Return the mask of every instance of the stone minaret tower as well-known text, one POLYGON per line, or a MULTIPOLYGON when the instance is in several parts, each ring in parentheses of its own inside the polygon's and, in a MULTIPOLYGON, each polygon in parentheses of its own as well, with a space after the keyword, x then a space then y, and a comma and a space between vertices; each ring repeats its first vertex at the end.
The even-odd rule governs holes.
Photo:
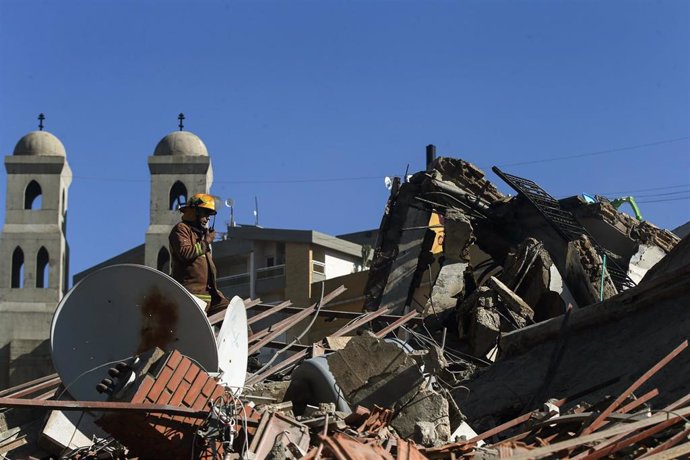
POLYGON ((181 215, 178 209, 179 205, 184 204, 189 197, 197 193, 209 193, 213 178, 211 163, 206 147, 200 138, 188 131, 183 131, 182 121, 185 117, 180 113, 180 130, 168 134, 158 143, 153 155, 147 159, 151 176, 150 211, 150 223, 145 240, 145 264, 169 274, 170 258, 168 243, 168 235, 173 226, 180 221, 181 215))
POLYGON ((64 146, 56 136, 43 130, 43 117, 41 117, 40 131, 31 132, 20 139, 11 155, 4 157, 7 179, 5 222, 0 237, 0 349, 6 353, 0 353, 0 388, 43 375, 51 370, 47 346, 53 312, 67 289, 69 252, 65 234, 66 226, 68 190, 72 177, 64 146))

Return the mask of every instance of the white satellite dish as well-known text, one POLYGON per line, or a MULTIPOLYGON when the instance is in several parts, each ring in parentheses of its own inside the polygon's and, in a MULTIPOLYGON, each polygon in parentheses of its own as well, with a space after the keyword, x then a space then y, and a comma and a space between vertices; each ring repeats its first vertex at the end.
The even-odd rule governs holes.
POLYGON ((227 198, 224 203, 226 207, 231 208, 232 208, 234 204, 234 200, 231 198, 227 198))
POLYGON ((386 189, 390 191, 392 188, 393 181, 392 181, 391 177, 386 176, 384 179, 384 184, 386 188, 386 189))
POLYGON ((220 383, 232 389, 237 397, 240 394, 245 382, 248 357, 248 335, 246 309, 243 300, 236 295, 231 301, 225 313, 225 317, 217 338, 219 368, 221 372, 220 383))
POLYGON ((105 400, 107 395, 96 392, 96 386, 107 374, 107 369, 115 362, 121 361, 157 346, 167 351, 176 349, 196 362, 208 372, 216 372, 218 368, 218 356, 214 335, 205 313, 191 294, 172 278, 155 269, 140 265, 125 264, 109 266, 94 272, 75 285, 60 302, 53 317, 51 329, 51 348, 53 364, 68 392, 77 400, 105 400))

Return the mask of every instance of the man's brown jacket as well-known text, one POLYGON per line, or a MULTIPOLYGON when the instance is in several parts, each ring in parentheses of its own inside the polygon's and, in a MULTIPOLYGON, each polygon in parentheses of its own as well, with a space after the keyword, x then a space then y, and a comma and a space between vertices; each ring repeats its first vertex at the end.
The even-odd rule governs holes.
POLYGON ((204 239, 205 234, 202 230, 195 228, 185 221, 181 221, 172 230, 169 236, 169 240, 171 252, 171 259, 172 277, 185 287, 191 294, 210 295, 215 300, 224 298, 223 294, 218 290, 216 283, 216 268, 211 256, 209 244, 204 239))

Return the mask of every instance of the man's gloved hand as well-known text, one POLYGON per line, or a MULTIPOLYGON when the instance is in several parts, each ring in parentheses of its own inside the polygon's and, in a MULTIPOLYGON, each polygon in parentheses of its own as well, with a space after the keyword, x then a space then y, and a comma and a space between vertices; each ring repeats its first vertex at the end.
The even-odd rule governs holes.
POLYGON ((209 246, 215 239, 216 234, 215 230, 209 230, 211 231, 207 231, 204 236, 204 240, 209 246))

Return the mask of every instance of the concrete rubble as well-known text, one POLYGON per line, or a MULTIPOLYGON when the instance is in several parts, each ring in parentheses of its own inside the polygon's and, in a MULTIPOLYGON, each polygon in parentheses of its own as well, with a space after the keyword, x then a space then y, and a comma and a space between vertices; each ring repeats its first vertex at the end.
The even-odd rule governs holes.
MULTIPOLYGON (((690 455, 690 352, 685 351, 690 321, 690 237, 684 238, 618 211, 606 198, 578 196, 557 200, 532 181, 493 169, 515 192, 514 196, 502 194, 477 167, 461 159, 430 156, 427 170, 393 181, 376 240, 360 313, 327 310, 327 304, 345 290, 341 287, 290 317, 282 316, 265 329, 249 331, 249 353, 255 357, 266 347, 280 350, 271 361, 251 363, 242 391, 222 386, 217 376, 177 350, 146 349, 135 359, 104 370, 100 387, 107 401, 71 401, 55 375, 0 392, 0 454, 6 458, 70 458, 323 459, 672 458, 690 455), (341 319, 343 323, 311 343, 278 343, 280 335, 317 314, 341 319)), ((245 299, 246 311, 271 312, 276 306, 245 299)), ((210 325, 220 325, 224 315, 222 311, 209 318, 210 325)))

